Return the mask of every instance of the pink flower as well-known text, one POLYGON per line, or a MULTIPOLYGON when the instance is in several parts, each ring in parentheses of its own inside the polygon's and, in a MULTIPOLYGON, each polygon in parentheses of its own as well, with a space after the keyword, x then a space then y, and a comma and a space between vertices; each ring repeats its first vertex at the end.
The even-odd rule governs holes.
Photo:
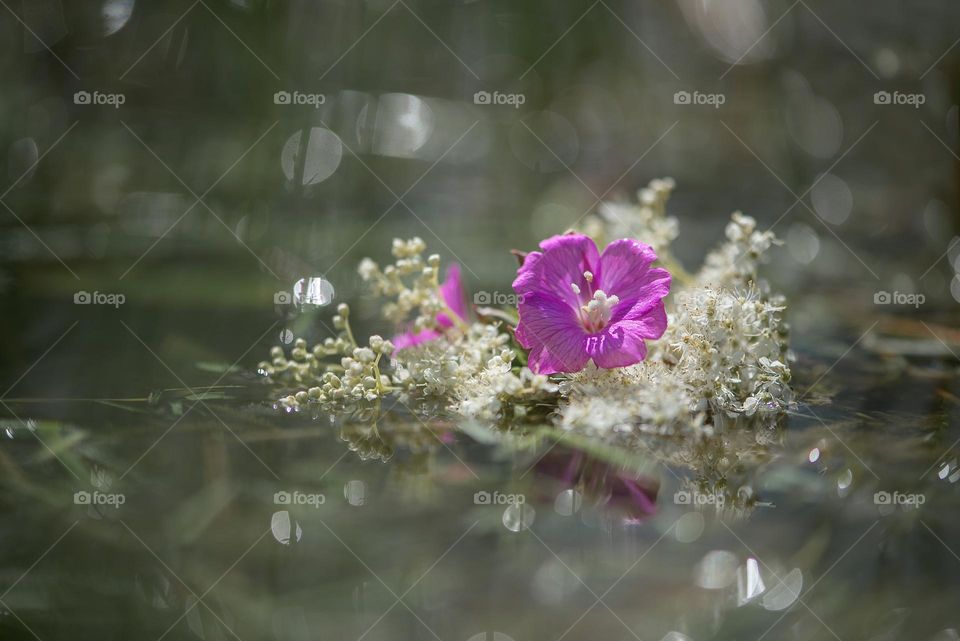
POLYGON ((657 257, 650 246, 630 238, 611 242, 600 256, 593 239, 579 233, 551 237, 540 244, 542 251, 528 253, 512 286, 519 297, 519 323, 516 329, 517 341, 529 351, 528 366, 537 374, 580 371, 590 359, 600 368, 624 367, 643 360, 647 352, 645 339, 657 339, 665 332, 667 320, 662 299, 669 293, 671 276, 664 268, 651 269, 650 265, 657 257))
MULTIPOLYGON (((467 304, 460 269, 457 264, 453 263, 447 268, 445 280, 440 286, 440 293, 448 308, 464 321, 467 317, 467 304)), ((433 329, 426 329, 419 332, 408 331, 393 338, 391 342, 395 345, 396 350, 408 348, 439 338, 441 334, 433 329)), ((455 323, 448 315, 442 313, 437 315, 437 322, 440 327, 445 328, 453 327, 455 323)))

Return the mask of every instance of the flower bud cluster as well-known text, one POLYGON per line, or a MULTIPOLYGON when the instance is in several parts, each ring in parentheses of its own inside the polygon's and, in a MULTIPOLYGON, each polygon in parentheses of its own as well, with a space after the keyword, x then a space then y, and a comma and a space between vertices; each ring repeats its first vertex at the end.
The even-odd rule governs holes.
POLYGON ((414 316, 414 330, 437 328, 437 315, 446 311, 446 306, 439 292, 439 275, 440 257, 434 253, 425 259, 422 253, 427 249, 424 241, 418 237, 407 240, 394 239, 391 250, 395 259, 394 263, 383 268, 369 258, 364 258, 359 265, 358 271, 362 279, 369 283, 374 293, 392 300, 383 306, 383 315, 400 326, 414 316))
POLYGON ((637 195, 637 202, 600 202, 595 215, 588 217, 583 226, 582 231, 593 238, 600 247, 620 238, 638 238, 651 246, 663 262, 668 260, 670 243, 678 236, 678 219, 666 215, 666 204, 675 186, 673 178, 664 178, 651 180, 647 187, 640 189, 637 195))
POLYGON ((330 337, 308 349, 307 341, 297 338, 288 356, 280 345, 271 349, 271 362, 260 362, 258 369, 260 373, 274 381, 299 390, 278 400, 278 407, 288 411, 294 411, 311 404, 343 403, 349 401, 375 401, 385 395, 393 386, 389 376, 380 372, 380 361, 385 355, 388 359, 396 347, 390 342, 377 335, 369 337, 368 346, 359 346, 354 339, 349 320, 350 308, 345 304, 340 304, 333 319, 334 328, 340 331, 336 337, 330 337), (329 362, 339 356, 339 362, 329 362))
POLYGON ((732 288, 746 286, 758 280, 758 267, 770 247, 780 242, 771 231, 757 231, 755 219, 735 211, 725 231, 728 242, 721 244, 718 248, 707 255, 703 267, 697 277, 697 281, 706 285, 723 286, 732 288))
POLYGON ((787 364, 788 330, 781 317, 785 304, 781 298, 763 298, 755 288, 738 291, 703 286, 679 293, 666 340, 669 347, 664 356, 676 362, 676 367, 699 398, 706 399, 714 411, 731 411, 747 413, 783 411, 793 396, 789 386, 791 373, 787 364))

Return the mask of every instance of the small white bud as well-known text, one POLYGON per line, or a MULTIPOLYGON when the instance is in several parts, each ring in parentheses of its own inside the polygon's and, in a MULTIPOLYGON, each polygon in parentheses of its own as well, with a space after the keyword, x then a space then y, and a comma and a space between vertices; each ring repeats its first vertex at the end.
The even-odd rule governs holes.
POLYGON ((362 347, 354 350, 354 356, 359 362, 364 363, 370 363, 374 361, 376 357, 374 352, 371 348, 362 347))

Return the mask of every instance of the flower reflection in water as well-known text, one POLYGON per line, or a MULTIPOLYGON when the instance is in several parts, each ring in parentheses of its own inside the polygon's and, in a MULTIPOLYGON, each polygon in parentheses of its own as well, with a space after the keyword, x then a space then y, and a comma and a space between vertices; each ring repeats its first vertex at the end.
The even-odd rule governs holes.
POLYGON ((539 475, 554 478, 568 489, 573 489, 574 493, 562 494, 571 498, 566 502, 557 501, 573 513, 579 505, 579 496, 585 497, 591 505, 608 507, 622 514, 624 524, 640 524, 657 513, 656 501, 660 486, 659 480, 654 477, 621 469, 609 463, 597 460, 580 451, 570 450, 561 452, 550 452, 536 464, 535 470, 539 475))

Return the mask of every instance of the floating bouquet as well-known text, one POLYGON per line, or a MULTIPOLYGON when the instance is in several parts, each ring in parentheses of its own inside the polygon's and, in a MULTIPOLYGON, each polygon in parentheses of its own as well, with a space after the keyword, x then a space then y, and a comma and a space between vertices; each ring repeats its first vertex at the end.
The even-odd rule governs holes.
POLYGON ((664 178, 639 191, 637 203, 605 203, 579 228, 543 241, 538 252, 514 252, 521 262, 513 286, 516 308, 468 307, 458 265, 447 267, 442 281, 439 255, 424 256, 426 245, 420 238, 393 241, 393 264, 384 267, 365 257, 358 270, 375 294, 387 299, 382 312, 401 332, 389 341, 377 335, 359 344, 351 328, 349 306, 340 304, 332 321, 339 333, 310 348, 301 338, 289 353, 279 346, 271 350, 271 362, 260 363, 260 372, 289 392, 276 403, 287 412, 313 407, 341 411, 378 403, 388 395, 405 404, 431 402, 456 415, 510 424, 526 418, 546 418, 564 429, 621 441, 643 433, 709 432, 731 416, 770 418, 783 414, 791 399, 787 324, 783 321, 784 297, 772 294, 756 272, 763 255, 777 241, 771 232, 759 232, 753 219, 735 212, 726 229, 726 241, 708 255, 698 273, 688 274, 671 258, 670 245, 677 235, 677 220, 666 215, 666 203, 674 184, 664 178))

